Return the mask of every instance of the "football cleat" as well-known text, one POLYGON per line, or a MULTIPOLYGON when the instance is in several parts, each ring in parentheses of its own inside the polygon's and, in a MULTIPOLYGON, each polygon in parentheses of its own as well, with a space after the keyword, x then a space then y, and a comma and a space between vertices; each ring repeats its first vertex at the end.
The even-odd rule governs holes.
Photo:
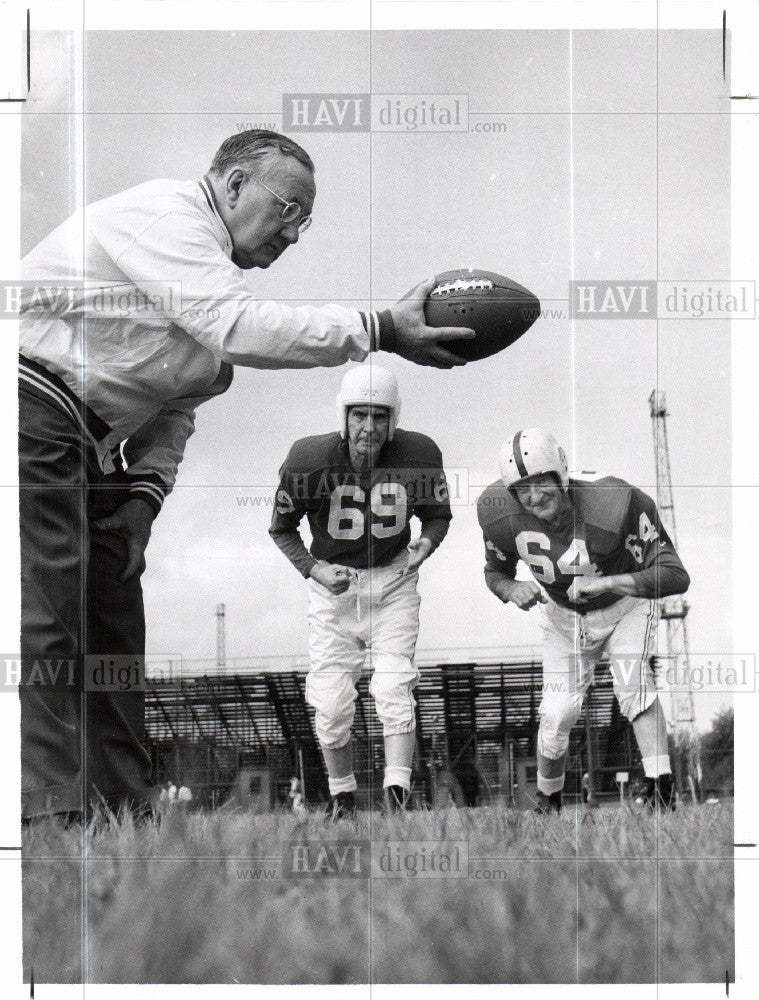
POLYGON ((374 406, 387 408, 390 414, 388 440, 392 440, 399 419, 401 403, 397 380, 393 374, 381 366, 371 362, 350 369, 344 376, 336 402, 340 433, 345 438, 348 411, 351 406, 374 406))
POLYGON ((538 791, 536 796, 537 804, 534 810, 535 813, 545 815, 560 812, 562 807, 562 792, 558 791, 548 795, 538 791))
POLYGON ((559 479, 562 487, 566 491, 569 482, 567 461, 564 450, 550 432, 537 428, 529 428, 518 432, 504 443, 499 454, 499 472, 505 486, 510 487, 524 478, 553 472, 559 479))
POLYGON ((334 822, 344 819, 355 819, 357 812, 357 803, 353 792, 340 792, 331 798, 327 806, 326 813, 327 819, 334 822))
POLYGON ((402 787, 397 785, 390 785, 385 788, 385 799, 387 811, 393 813, 406 811, 410 798, 410 792, 402 787))
POLYGON ((646 778, 645 792, 635 801, 652 811, 659 809, 674 811, 676 807, 676 791, 673 776, 669 774, 664 774, 656 778, 646 778))
POLYGON ((84 825, 86 821, 84 814, 80 811, 68 811, 64 812, 49 813, 35 816, 22 818, 22 827, 31 829, 40 824, 51 823, 55 823, 65 830, 74 829, 84 825))

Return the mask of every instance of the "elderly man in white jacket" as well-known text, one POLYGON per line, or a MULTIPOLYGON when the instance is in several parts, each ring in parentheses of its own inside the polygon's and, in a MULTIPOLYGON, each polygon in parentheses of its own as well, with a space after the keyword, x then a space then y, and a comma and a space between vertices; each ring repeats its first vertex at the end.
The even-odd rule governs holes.
POLYGON ((242 270, 268 267, 308 228, 315 194, 314 167, 307 153, 291 140, 274 132, 252 130, 225 140, 202 182, 153 180, 84 208, 46 237, 24 260, 20 350, 20 445, 22 600, 22 816, 28 819, 53 813, 82 818, 94 801, 143 809, 148 799, 149 759, 144 747, 144 691, 140 669, 144 648, 144 616, 139 578, 153 519, 173 485, 198 404, 228 389, 234 365, 276 369, 340 365, 382 348, 421 364, 446 368, 463 363, 443 346, 444 341, 473 334, 458 328, 431 329, 424 323, 423 302, 433 283, 424 281, 410 297, 383 312, 365 312, 336 305, 290 307, 254 297, 242 270), (63 663, 63 669, 41 671, 45 663, 63 663))

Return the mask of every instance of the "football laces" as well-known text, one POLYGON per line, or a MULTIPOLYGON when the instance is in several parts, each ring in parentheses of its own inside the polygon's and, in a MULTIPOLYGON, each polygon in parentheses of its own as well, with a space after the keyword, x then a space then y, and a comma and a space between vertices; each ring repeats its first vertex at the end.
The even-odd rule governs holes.
POLYGON ((493 290, 493 282, 488 279, 458 279, 452 282, 448 282, 437 286, 430 292, 430 296, 444 296, 457 293, 468 292, 485 292, 493 290))

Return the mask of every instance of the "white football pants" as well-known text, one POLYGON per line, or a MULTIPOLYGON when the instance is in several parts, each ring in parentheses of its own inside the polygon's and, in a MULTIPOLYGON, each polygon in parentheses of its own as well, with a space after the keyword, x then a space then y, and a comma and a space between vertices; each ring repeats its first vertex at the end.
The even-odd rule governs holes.
POLYGON ((655 601, 625 596, 609 608, 580 615, 551 601, 543 607, 543 687, 538 738, 538 752, 547 758, 560 759, 568 749, 570 732, 580 715, 584 697, 593 678, 595 665, 605 651, 609 657, 614 691, 622 713, 632 721, 655 701, 657 692, 649 658, 656 652, 658 610, 655 601))
POLYGON ((384 735, 407 733, 415 729, 415 700, 412 692, 420 675, 413 661, 419 626, 420 597, 417 591, 418 572, 401 579, 398 574, 406 566, 408 555, 405 549, 390 565, 369 570, 357 570, 346 593, 336 596, 314 580, 309 578, 309 648, 311 668, 306 681, 306 699, 315 710, 316 733, 321 745, 327 749, 339 749, 349 741, 355 711, 356 683, 366 662, 373 671, 370 686, 384 735))

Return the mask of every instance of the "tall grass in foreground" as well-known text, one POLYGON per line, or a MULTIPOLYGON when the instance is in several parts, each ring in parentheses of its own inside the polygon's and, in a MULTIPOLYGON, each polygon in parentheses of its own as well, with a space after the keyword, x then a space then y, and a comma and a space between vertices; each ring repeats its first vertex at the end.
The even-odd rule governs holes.
POLYGON ((733 884, 731 804, 684 808, 662 817, 610 808, 593 811, 566 809, 559 817, 542 817, 495 807, 411 813, 397 818, 364 813, 357 822, 327 826, 319 815, 170 814, 159 824, 135 825, 129 818, 92 825, 85 830, 65 830, 52 823, 37 824, 24 833, 25 975, 33 966, 35 982, 192 983, 583 983, 724 982, 726 970, 733 979, 733 884), (317 856, 320 843, 333 859, 360 842, 378 850, 395 841, 418 842, 432 850, 436 842, 463 842, 468 849, 468 868, 457 878, 366 878, 324 873, 287 876, 287 844, 295 842, 317 856))

